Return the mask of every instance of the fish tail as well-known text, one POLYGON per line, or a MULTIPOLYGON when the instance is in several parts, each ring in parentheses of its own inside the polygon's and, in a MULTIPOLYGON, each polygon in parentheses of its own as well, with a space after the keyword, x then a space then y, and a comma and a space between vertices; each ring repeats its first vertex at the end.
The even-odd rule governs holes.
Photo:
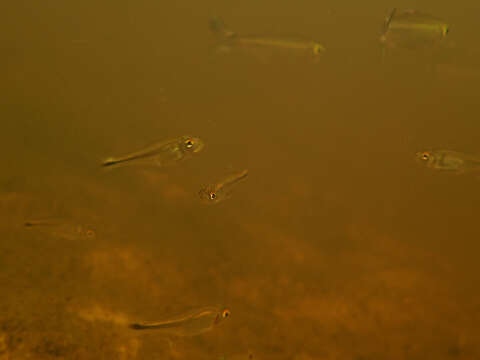
POLYGON ((163 143, 159 144, 155 144, 144 149, 121 157, 110 157, 102 161, 101 165, 104 167, 108 167, 136 160, 144 159, 156 156, 163 150, 166 150, 162 147, 166 145, 163 143))
POLYGON ((380 38, 380 42, 382 46, 381 60, 384 62, 386 57, 387 37, 387 33, 392 20, 396 12, 396 8, 393 8, 389 15, 386 17, 383 26, 382 36, 380 38))
POLYGON ((103 167, 107 167, 116 165, 122 162, 123 161, 115 158, 108 158, 104 160, 103 160, 101 164, 103 167))
POLYGON ((146 327, 140 324, 136 323, 131 323, 133 324, 129 324, 129 328, 132 329, 137 330, 141 330, 146 329, 146 327))
POLYGON ((115 167, 116 165, 120 165, 126 162, 133 161, 131 160, 141 159, 147 157, 146 155, 138 154, 134 155, 133 155, 120 158, 115 158, 111 157, 106 159, 102 161, 101 165, 104 167, 115 167))
POLYGON ((383 30, 383 34, 385 34, 387 32, 391 22, 396 12, 396 8, 393 8, 389 15, 389 16, 386 17, 384 24, 383 30))
POLYGON ((210 18, 209 26, 211 31, 216 34, 219 35, 225 39, 227 39, 235 36, 236 34, 227 27, 224 22, 220 17, 214 17, 210 18))
POLYGON ((24 226, 29 227, 37 226, 39 224, 35 221, 28 221, 28 220, 24 222, 24 226))
POLYGON ((133 324, 129 324, 129 328, 135 330, 142 330, 153 329, 158 328, 158 326, 145 324, 135 323, 131 323, 133 324))
POLYGON ((44 225, 48 225, 48 223, 44 223, 36 221, 25 221, 24 224, 25 227, 32 227, 44 225))
POLYGON ((160 329, 167 328, 171 328, 179 325, 178 324, 177 322, 143 322, 141 323, 132 323, 128 326, 132 329, 137 330, 160 329))
POLYGON ((24 222, 24 226, 27 227, 46 226, 51 226, 58 225, 59 223, 59 221, 52 219, 42 219, 40 220, 27 220, 24 222))

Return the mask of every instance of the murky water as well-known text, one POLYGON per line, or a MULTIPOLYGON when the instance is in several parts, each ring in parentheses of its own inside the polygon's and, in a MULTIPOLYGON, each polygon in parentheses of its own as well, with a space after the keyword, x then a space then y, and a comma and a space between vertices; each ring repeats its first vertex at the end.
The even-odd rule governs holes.
MULTIPOLYGON (((0 31, 1 106, 0 247, 0 360, 23 359, 346 359, 357 360, 476 359, 480 357, 479 227, 480 175, 472 172, 453 175, 419 165, 415 153, 433 148, 478 156, 480 59, 478 17, 480 6, 476 1, 385 4, 378 1, 220 2, 62 2, 56 0, 37 4, 21 1, 2 4, 0 31), (390 10, 385 6, 412 7, 445 19, 452 27, 443 44, 431 51, 398 51, 383 57, 379 41, 384 20, 390 10), (218 40, 207 27, 212 16, 220 16, 231 29, 243 35, 298 35, 325 45, 326 53, 317 59, 287 50, 218 51, 218 40), (206 144, 200 154, 168 167, 139 166, 102 169, 102 160, 186 135, 197 136, 206 144), (230 310, 228 319, 197 324, 184 317, 171 326, 202 326, 195 336, 170 336, 154 330, 134 331, 129 324, 153 322, 208 307, 230 310), (245 169, 249 172, 224 201, 208 205, 198 195, 203 186, 245 169), (61 218, 53 227, 25 226, 25 222, 61 218)), ((188 334, 188 330, 176 329, 173 334, 188 334)))

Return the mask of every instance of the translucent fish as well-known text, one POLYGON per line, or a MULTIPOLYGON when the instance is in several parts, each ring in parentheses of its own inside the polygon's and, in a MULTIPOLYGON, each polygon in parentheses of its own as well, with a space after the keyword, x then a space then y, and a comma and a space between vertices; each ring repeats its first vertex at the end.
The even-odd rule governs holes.
POLYGON ((51 236, 68 240, 87 240, 96 238, 96 233, 94 229, 88 226, 73 223, 66 220, 58 219, 36 219, 32 220, 28 220, 24 222, 24 226, 51 236))
POLYGON ((432 169, 446 171, 459 174, 470 172, 480 171, 480 157, 465 154, 458 152, 447 150, 434 150, 430 151, 416 152, 416 160, 427 167, 432 169))
POLYGON ((295 52, 308 54, 314 56, 322 55, 326 50, 323 45, 316 41, 297 36, 273 36, 251 35, 240 35, 228 29, 224 23, 220 18, 213 18, 210 22, 210 29, 218 36, 221 43, 219 48, 224 51, 228 51, 232 48, 240 48, 253 49, 257 48, 272 49, 281 49, 295 53, 295 52))
POLYGON ((230 316, 230 311, 227 309, 223 309, 215 307, 206 307, 204 308, 196 309, 180 315, 158 321, 134 323, 130 324, 130 328, 136 330, 149 330, 154 329, 158 331, 161 331, 166 334, 180 337, 200 335, 211 330, 223 320, 230 316))
POLYGON ((203 141, 197 137, 187 136, 183 136, 181 137, 165 141, 154 144, 142 150, 126 155, 119 157, 112 157, 105 160, 102 164, 102 166, 106 167, 128 163, 149 164, 161 167, 170 166, 189 158, 203 149, 204 145, 203 141))
POLYGON ((438 43, 445 38, 449 31, 449 25, 442 20, 421 12, 414 10, 406 10, 399 13, 394 8, 385 21, 383 32, 380 40, 383 45, 390 48, 401 48, 416 49, 429 47, 438 43))
POLYGON ((231 188, 236 184, 247 177, 248 173, 248 170, 242 170, 241 172, 235 173, 227 177, 221 181, 215 184, 209 184, 201 188, 199 192, 199 196, 201 200, 207 203, 217 203, 227 199, 231 196, 231 188))

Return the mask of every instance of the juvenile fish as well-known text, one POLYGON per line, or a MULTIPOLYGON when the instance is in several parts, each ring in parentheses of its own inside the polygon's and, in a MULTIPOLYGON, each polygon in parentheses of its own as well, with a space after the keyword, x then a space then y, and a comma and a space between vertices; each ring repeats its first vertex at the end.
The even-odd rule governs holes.
POLYGON ((210 20, 210 29, 221 39, 221 48, 228 51, 231 47, 244 48, 248 48, 285 49, 294 52, 301 52, 315 56, 323 54, 326 50, 324 46, 318 42, 313 40, 304 38, 297 36, 273 36, 251 35, 240 35, 228 29, 222 20, 216 17, 210 20))
POLYGON ((231 196, 231 190, 233 186, 242 180, 246 178, 248 174, 248 170, 244 170, 233 174, 227 177, 221 181, 215 184, 209 184, 205 186, 200 189, 199 194, 200 199, 207 203, 217 203, 227 199, 231 196))
POLYGON ((198 335, 210 331, 224 319, 228 318, 231 312, 227 309, 223 309, 215 307, 206 307, 198 309, 176 316, 159 321, 149 322, 143 322, 130 324, 130 328, 136 330, 147 330, 154 329, 163 331, 166 334, 181 337, 198 335))
POLYGON ((408 10, 398 13, 396 9, 393 9, 389 16, 385 19, 383 33, 380 39, 381 43, 387 47, 393 48, 397 47, 413 49, 423 48, 431 46, 443 40, 447 35, 449 31, 449 25, 444 21, 427 14, 414 10, 408 10))
POLYGON ((480 171, 480 157, 469 155, 455 151, 445 150, 434 150, 430 151, 416 152, 416 159, 425 166, 432 169, 446 171, 459 174, 476 171, 480 171))
POLYGON ((203 141, 197 137, 187 136, 183 136, 181 137, 165 141, 154 144, 142 150, 120 157, 112 157, 105 160, 101 165, 105 167, 127 163, 140 163, 144 162, 152 164, 156 166, 163 167, 170 166, 189 158, 203 149, 204 145, 203 141))

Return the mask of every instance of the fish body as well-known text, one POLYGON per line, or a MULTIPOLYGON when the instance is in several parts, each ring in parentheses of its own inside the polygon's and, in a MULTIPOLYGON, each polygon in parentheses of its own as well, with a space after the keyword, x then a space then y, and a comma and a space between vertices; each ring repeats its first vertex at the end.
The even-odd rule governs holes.
POLYGON ((299 51, 316 56, 324 52, 325 48, 320 44, 312 40, 299 37, 289 36, 290 37, 270 36, 260 36, 250 35, 248 36, 238 36, 232 37, 229 41, 229 46, 252 48, 257 47, 277 49, 284 49, 294 51, 299 51))
POLYGON ((233 186, 242 180, 246 178, 248 174, 248 170, 242 170, 242 171, 232 174, 218 182, 214 184, 210 184, 206 185, 200 189, 199 194, 200 199, 206 203, 214 204, 220 202, 229 198, 231 194, 231 190, 233 186))
POLYGON ((181 137, 160 142, 152 145, 146 148, 120 157, 112 157, 105 160, 102 164, 102 166, 107 167, 129 163, 149 163, 156 166, 165 167, 173 165, 189 158, 203 149, 204 145, 203 141, 197 137, 187 136, 181 136, 181 137))
POLYGON ((399 13, 394 9, 385 21, 383 34, 380 39, 384 46, 391 47, 396 47, 414 49, 422 48, 431 46, 443 40, 449 32, 449 25, 444 21, 427 14, 414 10, 407 10, 399 13))
POLYGON ((323 54, 326 50, 323 45, 316 41, 297 36, 273 36, 251 35, 240 35, 228 29, 220 18, 213 18, 210 22, 210 27, 212 31, 220 37, 222 49, 227 51, 233 48, 253 49, 257 48, 272 49, 281 49, 293 52, 301 52, 315 56, 323 54))
POLYGON ((159 321, 135 323, 130 324, 130 328, 136 330, 157 330, 162 331, 166 334, 180 337, 200 335, 201 334, 210 331, 224 319, 230 316, 230 311, 227 309, 223 309, 215 307, 204 307, 176 316, 159 321))
POLYGON ((425 166, 432 169, 446 171, 459 174, 476 171, 480 171, 480 157, 473 156, 454 151, 446 150, 434 150, 430 151, 416 152, 416 159, 425 166))

